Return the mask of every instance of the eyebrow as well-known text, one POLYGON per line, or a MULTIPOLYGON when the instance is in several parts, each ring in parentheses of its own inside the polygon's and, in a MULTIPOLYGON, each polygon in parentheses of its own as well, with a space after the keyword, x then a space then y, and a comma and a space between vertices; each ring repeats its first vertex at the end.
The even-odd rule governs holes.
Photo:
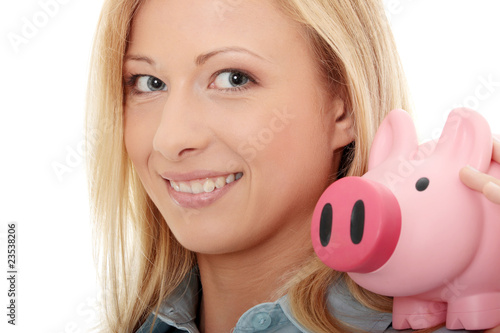
POLYGON ((247 49, 240 47, 226 47, 224 48, 218 49, 198 56, 195 61, 195 64, 198 66, 202 65, 212 57, 221 53, 234 52, 246 53, 263 60, 264 60, 268 61, 259 55, 247 49))
MULTIPOLYGON (((195 60, 195 65, 200 66, 207 62, 211 58, 217 55, 222 53, 235 52, 246 53, 263 60, 268 61, 268 60, 253 52, 247 49, 239 47, 227 47, 219 49, 203 54, 199 55, 195 60)), ((124 62, 131 61, 140 61, 145 62, 152 66, 156 66, 156 62, 151 58, 146 56, 140 55, 135 55, 126 55, 124 58, 124 62)))
POLYGON ((138 55, 126 55, 124 58, 124 63, 128 61, 142 61, 147 63, 152 66, 156 66, 156 64, 154 60, 146 56, 138 55))

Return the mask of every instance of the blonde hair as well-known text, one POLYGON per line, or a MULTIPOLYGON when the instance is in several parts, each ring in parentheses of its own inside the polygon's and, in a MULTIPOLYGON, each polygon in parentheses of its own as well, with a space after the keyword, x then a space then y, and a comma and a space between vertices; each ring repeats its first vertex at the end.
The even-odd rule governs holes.
POLYGON ((89 82, 86 127, 89 146, 89 183, 93 213, 95 217, 96 256, 100 264, 101 282, 102 280, 105 332, 127 332, 134 331, 153 309, 159 306, 161 300, 176 288, 193 266, 194 256, 175 240, 161 215, 146 193, 128 158, 123 141, 123 95, 122 72, 123 58, 126 51, 126 42, 132 19, 142 1, 136 0, 126 1, 113 0, 105 2, 99 21, 94 46, 89 82))
MULTIPOLYGON (((90 146, 89 170, 91 199, 96 220, 95 231, 103 284, 106 332, 131 332, 136 330, 145 319, 183 280, 195 264, 194 254, 186 250, 175 240, 162 216, 146 193, 126 153, 123 138, 123 96, 122 67, 132 20, 142 0, 107 0, 104 5, 99 22, 93 51, 92 68, 89 79, 87 129, 90 146)), ((325 75, 332 93, 340 93, 355 122, 356 140, 345 148, 340 175, 362 175, 366 170, 369 147, 375 132, 385 115, 393 108, 409 108, 405 81, 396 50, 380 1, 372 0, 275 0, 284 12, 303 26, 305 33, 318 57, 318 62, 325 75)), ((346 332, 346 327, 328 313, 325 296, 330 285, 340 278, 346 280, 351 292, 362 304, 380 311, 391 311, 392 303, 389 298, 376 295, 357 286, 346 275, 330 270, 316 259, 312 259, 289 283, 289 298, 295 317, 306 327, 315 332, 346 332)))

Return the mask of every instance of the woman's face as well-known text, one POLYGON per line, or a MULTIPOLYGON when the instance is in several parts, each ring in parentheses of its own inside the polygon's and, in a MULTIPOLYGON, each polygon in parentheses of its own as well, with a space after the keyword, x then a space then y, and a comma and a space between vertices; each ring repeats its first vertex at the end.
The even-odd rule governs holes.
POLYGON ((342 117, 344 106, 342 100, 325 95, 324 84, 315 57, 299 26, 280 12, 270 1, 260 0, 169 1, 150 0, 145 2, 134 18, 129 45, 125 59, 124 76, 126 88, 125 123, 125 142, 127 151, 145 188, 180 243, 194 252, 214 254, 235 252, 274 241, 286 233, 308 230, 315 203, 328 183, 328 179, 338 161, 334 152, 352 140, 350 119, 342 117))

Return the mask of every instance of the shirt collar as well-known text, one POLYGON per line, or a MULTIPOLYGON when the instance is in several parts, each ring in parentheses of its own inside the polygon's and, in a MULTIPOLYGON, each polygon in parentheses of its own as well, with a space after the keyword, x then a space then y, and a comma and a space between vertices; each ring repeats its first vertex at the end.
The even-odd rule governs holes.
POLYGON ((201 286, 199 280, 199 275, 197 269, 193 269, 169 297, 162 302, 157 312, 158 318, 172 326, 178 327, 183 326, 190 326, 194 324, 196 317, 201 290, 201 286))
MULTIPOLYGON (((369 332, 384 332, 391 324, 391 313, 381 313, 370 309, 360 304, 350 293, 345 283, 341 281, 330 286, 327 296, 329 309, 335 317, 352 326, 369 332)), ((194 269, 175 290, 168 298, 163 301, 157 313, 160 320, 174 327, 188 329, 189 332, 198 332, 195 322, 201 291, 201 286, 199 280, 199 274, 196 268, 194 269)), ((248 310, 239 320, 235 330, 238 331, 238 327, 242 328, 246 326, 248 322, 247 318, 255 318, 256 315, 270 311, 278 311, 282 313, 280 321, 287 320, 299 331, 304 332, 308 332, 293 316, 286 294, 275 302, 266 303, 260 304, 248 310)), ((243 331, 247 331, 246 327, 243 331)))

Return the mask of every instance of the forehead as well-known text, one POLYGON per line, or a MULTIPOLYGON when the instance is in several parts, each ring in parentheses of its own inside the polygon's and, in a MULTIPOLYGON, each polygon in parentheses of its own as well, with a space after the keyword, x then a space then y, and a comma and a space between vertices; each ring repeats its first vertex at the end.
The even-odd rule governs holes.
POLYGON ((249 48, 256 53, 265 52, 269 58, 279 58, 285 52, 290 50, 291 44, 301 44, 302 49, 306 42, 301 32, 300 26, 281 12, 271 0, 148 0, 143 3, 133 19, 131 34, 129 40, 129 52, 145 52, 157 56, 168 54, 174 56, 185 57, 186 47, 196 53, 203 53, 211 49, 223 48, 228 46, 249 48), (183 54, 178 54, 177 50, 183 50, 183 54))

